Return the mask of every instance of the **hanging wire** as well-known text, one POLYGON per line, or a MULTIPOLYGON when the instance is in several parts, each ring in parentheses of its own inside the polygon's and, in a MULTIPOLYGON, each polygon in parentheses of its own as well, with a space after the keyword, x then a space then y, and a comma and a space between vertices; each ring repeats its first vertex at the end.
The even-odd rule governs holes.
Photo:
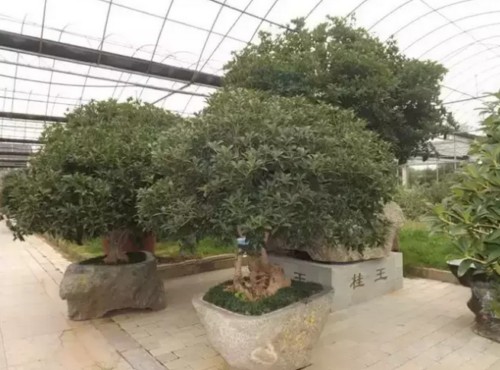
POLYGON ((401 4, 385 15, 370 26, 367 30, 369 31, 371 30, 386 19, 407 5, 413 2, 415 0, 409 0, 401 4))
MULTIPOLYGON (((120 3, 114 3, 114 7, 119 7, 134 12, 159 19, 163 19, 163 16, 153 13, 140 9, 136 8, 120 3)), ((177 24, 194 29, 206 32, 209 32, 209 29, 174 19, 170 18, 168 21, 169 22, 177 24)), ((235 41, 241 42, 242 43, 246 43, 246 41, 236 37, 232 36, 228 37, 235 41)), ((112 0, 96 0, 108 4, 112 0)), ((221 36, 224 34, 213 31, 214 34, 221 36)))
POLYGON ((445 5, 429 11, 415 18, 411 21, 407 23, 394 32, 393 34, 384 41, 386 41, 391 37, 393 37, 411 25, 425 18, 430 15, 435 13, 438 11, 458 5, 464 3, 469 2, 475 0, 462 0, 456 2, 445 5))
MULTIPOLYGON (((26 112, 24 113, 28 114, 29 112, 29 108, 31 101, 31 90, 30 93, 28 97, 28 100, 26 106, 26 112)), ((26 126, 28 122, 25 119, 25 128, 23 132, 23 138, 26 139, 27 139, 27 133, 26 126)))
MULTIPOLYGON (((438 11, 430 5, 424 0, 420 0, 420 2, 427 6, 429 9, 437 11, 436 12, 436 14, 440 15, 440 16, 460 30, 462 34, 466 34, 467 35, 474 40, 474 42, 487 48, 487 46, 485 45, 472 34, 471 35, 470 30, 466 30, 461 27, 457 22, 451 19, 445 15, 440 11, 438 11)), ((499 54, 494 53, 497 55, 499 54)))
MULTIPOLYGON (((258 26, 255 28, 254 32, 249 40, 248 44, 250 44, 253 40, 254 38, 257 34, 261 27, 264 22, 264 21, 262 18, 259 22, 258 26)), ((266 19, 274 8, 278 2, 280 0, 275 0, 265 14, 263 18, 266 19)), ((309 15, 315 10, 313 9, 310 13, 309 15)))
POLYGON ((220 5, 232 10, 237 11, 253 18, 258 19, 270 24, 289 31, 294 31, 291 29, 287 26, 264 18, 254 14, 230 5, 226 4, 226 0, 222 2, 218 0, 207 0, 220 5))
MULTIPOLYGON (((225 4, 227 0, 224 0, 224 4, 221 5, 212 23, 210 30, 207 35, 207 36, 203 45, 194 69, 194 73, 191 81, 183 85, 180 89, 181 91, 186 89, 191 85, 197 74, 199 65, 204 53, 209 40, 212 34, 212 32, 223 9, 224 9, 223 5, 225 4)), ((152 104, 156 104, 172 95, 173 94, 168 94, 154 101, 152 104)), ((192 96, 186 105, 187 106, 191 100, 192 96)), ((183 112, 186 110, 184 108, 183 112)))
MULTIPOLYGON (((51 93, 54 71, 53 69, 50 73, 49 84, 47 96, 47 101, 45 110, 45 114, 46 116, 48 111, 49 105, 49 98, 51 93)), ((65 25, 60 33, 58 38, 58 42, 61 42, 62 38, 63 33, 64 35, 64 31, 68 26, 69 25, 65 25)), ((52 61, 52 69, 56 68, 55 67, 56 60, 54 58, 52 61)))
MULTIPOLYGON (((17 84, 18 69, 19 65, 15 65, 14 78, 13 85, 13 89, 12 96, 14 97, 15 95, 17 84)), ((25 24, 26 16, 25 16, 23 20, 23 22, 21 26, 21 34, 23 34, 25 24)), ((20 55, 20 53, 17 53, 16 58, 16 62, 19 63, 20 55)), ((14 108, 14 98, 11 102, 11 109, 13 112, 14 108)))
MULTIPOLYGON (((62 97, 58 95, 58 99, 64 100, 68 100, 78 102, 79 100, 79 98, 66 97, 62 97)), ((39 96, 45 98, 47 97, 47 94, 36 93, 34 92, 31 94, 34 96, 39 96)), ((16 90, 16 94, 23 94, 27 95, 30 93, 26 91, 16 90)), ((6 92, 12 93, 13 90, 5 89, 6 92)), ((49 98, 53 98, 53 96, 49 96, 49 98)))
POLYGON ((43 52, 42 51, 43 41, 45 25, 47 2, 49 1, 45 0, 44 3, 42 19, 42 23, 41 30, 39 48, 39 53, 43 52))
MULTIPOLYGON (((17 63, 4 60, 0 60, 0 64, 14 65, 18 65, 23 67, 41 70, 49 71, 53 71, 58 73, 82 77, 88 76, 84 73, 72 72, 48 67, 36 66, 31 65, 22 63, 17 63)), ((198 95, 204 97, 208 96, 205 94, 199 94, 192 92, 187 92, 175 90, 172 89, 154 85, 146 85, 141 83, 130 82, 126 83, 122 83, 121 86, 127 86, 144 87, 155 90, 170 92, 174 92, 182 94, 191 95, 198 95)), ((89 76, 90 79, 94 79, 99 80, 113 82, 120 82, 116 79, 99 76, 89 76)), ((81 84, 76 84, 56 82, 51 82, 56 85, 77 87, 81 87, 86 86, 81 84)), ((49 84, 49 81, 38 80, 29 78, 19 78, 17 79, 46 84, 49 84)), ((85 85, 88 87, 100 87, 104 88, 115 87, 115 85, 85 85)), ((13 77, 8 75, 0 74, 0 77, 13 78, 13 77)))
POLYGON ((365 0, 360 3, 353 9, 347 14, 347 17, 349 17, 353 15, 353 14, 365 4, 370 0, 365 0))
MULTIPOLYGON (((216 23, 219 17, 223 10, 227 0, 224 0, 224 1, 221 5, 211 26, 210 32, 208 34, 206 38, 195 67, 195 72, 193 76, 193 80, 197 73, 199 65, 204 53, 209 40, 216 23)), ((192 100, 192 95, 188 100, 183 110, 182 109, 183 115, 187 109, 187 108, 192 100)), ((191 82, 186 84, 180 89, 184 89, 188 87, 193 83, 191 82)), ((244 13, 240 13, 240 16, 238 17, 236 22, 240 19, 243 14, 244 13)), ((249 4, 247 4, 247 8, 249 6, 248 5, 254 0, 251 0, 249 4)), ((209 58, 208 57, 205 63, 208 62, 209 58)), ((199 87, 195 90, 196 92, 199 88, 199 87)), ((156 103, 159 101, 155 101, 154 105, 156 103)))
MULTIPOLYGON (((4 119, 3 116, 1 120, 0 131, 0 137, 2 137, 3 129, 4 119)), ((6 99, 4 99, 2 103, 2 111, 5 111, 6 99)), ((8 94, 7 93, 7 89, 5 87, 4 89, 4 95, 8 94)))
MULTIPOLYGON (((146 84, 148 83, 151 77, 150 76, 151 67, 158 47, 159 42, 163 33, 164 28, 171 10, 175 0, 171 0, 166 13, 162 21, 162 23, 159 31, 158 34, 151 57, 149 66, 147 72, 148 76, 146 80, 146 84)), ((143 87, 139 95, 139 99, 141 98, 144 91, 143 87)))
MULTIPOLYGON (((312 14, 321 4, 323 1, 324 0, 319 0, 316 4, 307 14, 304 19, 307 20, 312 14)), ((264 19, 267 19, 267 13, 264 17, 264 19)))
MULTIPOLYGON (((32 99, 29 101, 36 103, 46 103, 59 105, 66 106, 70 106, 74 107, 79 106, 79 104, 62 102, 58 102, 53 100, 32 99)), ((0 99, 14 100, 19 101, 28 101, 28 99, 26 98, 21 97, 17 96, 13 97, 12 96, 2 95, 4 96, 0 96, 0 99)), ((46 111, 45 115, 49 115, 47 112, 49 111, 46 111)), ((54 97, 51 98, 55 99, 53 98, 58 98, 58 96, 54 97)), ((35 95, 35 93, 34 93, 30 95, 35 95)), ((42 94, 37 94, 40 95, 42 94)))
MULTIPOLYGON (((460 31, 460 32, 449 37, 441 41, 425 51, 425 52, 421 53, 419 57, 420 58, 432 51, 447 43, 451 40, 462 35, 471 31, 475 31, 475 30, 487 28, 500 25, 500 22, 485 24, 475 27, 460 31)), ((478 45, 485 46, 487 51, 491 51, 491 48, 482 42, 490 38, 484 39, 480 39, 474 38, 474 41, 466 45, 466 47, 462 47, 461 49, 474 45, 478 45)), ((456 52, 454 51, 447 54, 446 56, 441 58, 440 60, 444 60, 456 52)), ((494 35, 493 37, 498 37, 498 35, 494 35)))
MULTIPOLYGON (((113 4, 113 0, 110 0, 105 21, 101 40, 98 49, 99 53, 98 54, 97 63, 95 64, 99 65, 101 60, 103 46, 107 36, 106 35, 111 11, 113 4)), ((87 72, 87 76, 85 78, 84 83, 81 94, 80 102, 82 101, 89 75, 92 68, 91 64, 90 66, 89 64, 87 72)))
MULTIPOLYGON (((461 84, 457 86, 457 90, 458 89, 463 86, 469 84, 475 79, 477 75, 481 75, 487 72, 492 72, 498 70, 500 67, 500 65, 496 64, 498 65, 492 67, 490 66, 478 72, 473 76, 460 83, 461 84)), ((487 74, 485 77, 480 80, 481 81, 489 79, 490 75, 491 74, 487 74)), ((446 101, 447 97, 451 95, 453 93, 450 93, 444 97, 446 101)), ((498 59, 496 58, 490 58, 489 60, 498 59)))

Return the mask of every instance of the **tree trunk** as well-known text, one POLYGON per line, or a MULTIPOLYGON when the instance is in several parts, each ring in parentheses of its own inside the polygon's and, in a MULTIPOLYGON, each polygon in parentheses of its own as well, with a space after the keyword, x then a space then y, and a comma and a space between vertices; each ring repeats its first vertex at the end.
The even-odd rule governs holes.
POLYGON ((104 259, 105 264, 116 264, 120 262, 127 263, 129 260, 127 254, 123 251, 122 247, 128 236, 128 230, 114 230, 109 233, 109 251, 107 255, 104 259))
POLYGON ((256 301, 260 299, 274 295, 279 289, 291 286, 291 280, 286 278, 283 269, 276 265, 270 264, 268 258, 266 249, 262 247, 260 256, 249 257, 248 267, 250 273, 248 277, 244 277, 242 271, 242 254, 238 254, 235 265, 235 270, 232 287, 229 290, 243 294, 248 301, 256 301))

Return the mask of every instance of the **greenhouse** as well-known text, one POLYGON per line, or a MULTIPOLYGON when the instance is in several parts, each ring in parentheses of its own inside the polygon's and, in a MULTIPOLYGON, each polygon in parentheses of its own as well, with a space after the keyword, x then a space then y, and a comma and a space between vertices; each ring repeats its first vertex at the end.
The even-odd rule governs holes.
POLYGON ((17 0, 0 5, 0 370, 302 370, 460 370, 500 370, 500 72, 499 65, 500 3, 492 0, 301 0, 17 0))

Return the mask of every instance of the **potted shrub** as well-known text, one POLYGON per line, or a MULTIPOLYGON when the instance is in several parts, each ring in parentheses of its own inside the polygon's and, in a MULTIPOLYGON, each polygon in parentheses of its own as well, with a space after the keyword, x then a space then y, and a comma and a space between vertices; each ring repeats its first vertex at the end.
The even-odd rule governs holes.
POLYGON ((249 90, 220 90, 208 100, 208 108, 188 123, 173 129, 158 142, 154 154, 159 173, 165 178, 140 192, 139 214, 145 228, 181 238, 190 237, 195 240, 206 235, 233 240, 237 237, 244 252, 238 254, 233 280, 214 287, 202 297, 195 297, 193 303, 214 347, 234 369, 296 369, 307 365, 311 348, 317 340, 330 309, 331 292, 315 283, 293 282, 286 278, 281 267, 268 263, 267 250, 277 240, 300 246, 319 245, 318 239, 333 244, 365 245, 377 240, 382 221, 376 217, 393 189, 394 160, 386 145, 373 134, 365 129, 365 125, 350 112, 322 104, 312 104, 302 98, 285 98, 249 90), (242 253, 248 254, 248 274, 242 271, 242 253))
POLYGON ((21 238, 26 234, 41 233, 83 244, 86 239, 100 237, 109 239, 108 253, 103 257, 71 265, 66 272, 61 287, 61 297, 68 300, 70 318, 83 319, 101 316, 112 309, 127 307, 143 307, 160 308, 164 306, 163 286, 156 273, 156 261, 151 255, 140 253, 127 253, 126 247, 132 234, 140 236, 151 231, 142 228, 138 222, 136 206, 138 189, 151 185, 156 178, 151 163, 151 144, 159 134, 181 118, 153 106, 136 102, 121 103, 111 101, 93 102, 78 108, 67 115, 68 123, 49 126, 42 135, 43 149, 30 161, 30 167, 17 177, 14 186, 4 187, 2 199, 3 213, 12 220, 11 228, 15 236, 21 238))
POLYGON ((471 156, 475 158, 475 162, 465 166, 459 175, 456 185, 452 187, 452 194, 436 207, 433 222, 434 227, 437 231, 449 233, 455 240, 457 246, 463 255, 463 259, 449 262, 450 269, 455 273, 463 285, 470 286, 472 293, 468 306, 476 314, 476 330, 479 334, 500 342, 500 202, 500 93, 496 101, 488 105, 484 113, 488 115, 482 124, 486 137, 477 141, 471 148, 471 156))

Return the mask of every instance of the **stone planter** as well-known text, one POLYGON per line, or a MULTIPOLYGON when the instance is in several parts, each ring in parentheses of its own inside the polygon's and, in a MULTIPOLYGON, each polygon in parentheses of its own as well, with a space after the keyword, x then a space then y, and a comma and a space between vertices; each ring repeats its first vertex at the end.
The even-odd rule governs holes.
POLYGON ((471 270, 461 278, 457 276, 459 261, 450 261, 448 264, 452 272, 459 280, 461 284, 471 289, 471 297, 467 303, 468 308, 475 314, 475 324, 474 331, 478 334, 489 339, 500 342, 500 280, 488 278, 485 274, 476 274, 471 270))
POLYGON ((60 296, 67 301, 69 317, 73 320, 84 320, 102 317, 107 313, 114 310, 126 308, 150 309, 157 310, 162 309, 166 306, 164 289, 163 284, 157 273, 156 260, 152 254, 148 252, 127 253, 132 263, 116 265, 106 265, 102 263, 102 257, 95 258, 70 265, 65 272, 60 287, 60 296))
POLYGON ((193 299, 193 304, 203 325, 207 332, 208 338, 215 350, 219 352, 233 370, 295 370, 310 365, 310 354, 321 333, 331 308, 332 290, 326 290, 303 301, 298 302, 273 312, 259 316, 247 316, 231 312, 204 301, 201 296, 193 299))

